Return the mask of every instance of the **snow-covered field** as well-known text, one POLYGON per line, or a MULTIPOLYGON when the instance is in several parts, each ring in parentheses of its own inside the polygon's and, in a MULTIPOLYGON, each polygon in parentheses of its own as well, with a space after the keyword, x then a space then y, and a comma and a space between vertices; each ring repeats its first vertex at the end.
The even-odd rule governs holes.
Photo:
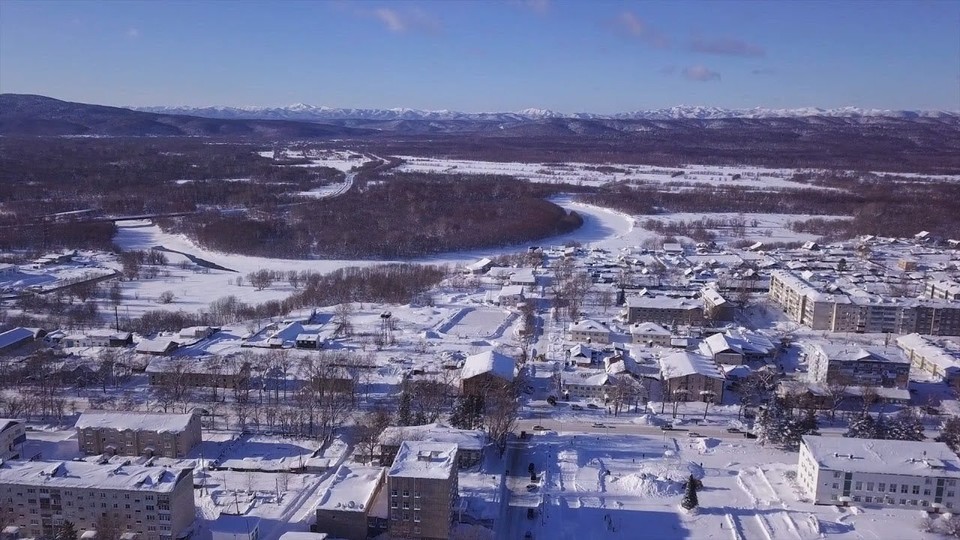
POLYGON ((937 536, 919 532, 917 525, 926 514, 920 511, 866 507, 843 509, 831 506, 816 506, 806 501, 789 473, 796 468, 797 454, 758 446, 754 441, 735 439, 698 439, 625 436, 610 434, 599 438, 582 434, 552 434, 535 437, 531 459, 543 473, 535 499, 543 502, 543 510, 531 521, 522 516, 512 526, 517 539, 530 530, 534 538, 579 539, 653 539, 666 538, 742 540, 810 540, 827 536, 833 539, 923 539, 937 536), (699 508, 692 513, 679 508, 684 480, 692 474, 703 481, 704 487, 698 494, 699 508))
POLYGON ((583 163, 533 163, 499 162, 445 159, 410 156, 399 156, 406 161, 397 171, 490 175, 505 175, 542 183, 566 183, 580 185, 596 186, 614 182, 629 181, 660 185, 709 184, 769 190, 793 188, 808 188, 812 186, 791 180, 792 176, 799 171, 792 169, 768 169, 749 166, 738 167, 690 165, 674 168, 670 168, 641 165, 605 164, 601 166, 583 163))

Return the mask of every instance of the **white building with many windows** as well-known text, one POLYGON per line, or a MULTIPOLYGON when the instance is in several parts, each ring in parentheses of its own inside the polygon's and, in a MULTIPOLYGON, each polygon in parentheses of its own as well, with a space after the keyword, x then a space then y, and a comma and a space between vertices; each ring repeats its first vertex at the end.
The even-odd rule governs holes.
POLYGON ((815 504, 832 504, 837 505, 860 504, 899 507, 912 507, 929 511, 955 512, 960 506, 960 461, 945 443, 810 436, 804 436, 799 454, 797 479, 802 489, 815 504))

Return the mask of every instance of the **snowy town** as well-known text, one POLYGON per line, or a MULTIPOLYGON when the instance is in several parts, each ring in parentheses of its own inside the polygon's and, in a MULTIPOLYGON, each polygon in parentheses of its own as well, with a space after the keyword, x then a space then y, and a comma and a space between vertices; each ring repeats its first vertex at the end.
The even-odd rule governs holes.
MULTIPOLYGON (((117 221, 116 251, 67 250, 0 265, 4 331, 0 335, 0 518, 3 540, 52 538, 67 526, 82 540, 202 539, 206 540, 670 538, 741 540, 899 538, 935 538, 958 532, 960 423, 960 241, 920 231, 908 238, 864 236, 832 242, 791 229, 785 215, 715 214, 710 241, 654 230, 632 215, 564 198, 557 204, 584 217, 583 227, 535 245, 457 252, 414 261, 285 260, 218 252, 142 218, 117 221), (421 279, 390 302, 341 295, 328 304, 286 301, 335 288, 360 272, 365 283, 421 279)), ((346 185, 308 196, 335 197, 347 190, 363 154, 331 151, 315 161, 347 172, 346 185)), ((668 184, 699 175, 707 182, 732 178, 733 169, 689 170, 685 177, 648 167, 646 180, 668 184)), ((737 171, 735 182, 789 184, 789 172, 755 169, 737 171)), ((562 168, 588 182, 610 181, 573 163, 562 168)), ((515 175, 537 183, 535 167, 500 163, 515 175)), ((403 167, 434 167, 439 160, 407 157, 403 167)), ((483 169, 494 165, 461 161, 443 166, 483 169)), ((666 215, 673 223, 710 216, 666 215)))

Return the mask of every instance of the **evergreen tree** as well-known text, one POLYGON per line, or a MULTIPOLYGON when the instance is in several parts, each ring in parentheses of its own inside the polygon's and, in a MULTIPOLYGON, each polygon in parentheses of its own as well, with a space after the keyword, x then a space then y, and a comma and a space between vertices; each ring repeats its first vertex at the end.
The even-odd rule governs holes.
POLYGON ((688 479, 685 492, 680 504, 685 510, 691 510, 698 506, 697 485, 698 482, 691 473, 688 479))
POLYGON ((941 428, 940 434, 936 439, 937 441, 946 443, 954 452, 960 451, 960 417, 952 416, 944 422, 941 428))
POLYGON ((779 445, 787 449, 794 450, 799 449, 802 438, 805 435, 816 433, 818 428, 818 424, 814 410, 807 410, 805 414, 802 418, 790 418, 785 421, 779 445))
POLYGON ((413 417, 411 409, 412 398, 408 391, 403 391, 400 396, 397 413, 397 423, 401 426, 408 426, 413 424, 413 417))
POLYGON ((54 536, 54 540, 77 540, 78 534, 74 525, 71 521, 65 520, 56 530, 54 536))
POLYGON ((921 441, 925 439, 923 432, 923 425, 918 415, 911 409, 903 409, 890 423, 883 438, 910 441, 921 441))
POLYGON ((454 409, 450 417, 450 422, 451 426, 461 429, 476 429, 481 428, 484 405, 483 396, 477 395, 459 396, 454 405, 454 409))
POLYGON ((783 442, 786 434, 787 424, 787 419, 784 411, 778 400, 774 400, 769 406, 760 409, 755 420, 754 427, 754 433, 757 437, 758 443, 762 445, 770 444, 779 445, 783 442))
POLYGON ((879 438, 878 428, 877 423, 873 417, 867 413, 862 413, 850 423, 848 430, 844 435, 845 437, 858 438, 866 438, 868 439, 879 438))

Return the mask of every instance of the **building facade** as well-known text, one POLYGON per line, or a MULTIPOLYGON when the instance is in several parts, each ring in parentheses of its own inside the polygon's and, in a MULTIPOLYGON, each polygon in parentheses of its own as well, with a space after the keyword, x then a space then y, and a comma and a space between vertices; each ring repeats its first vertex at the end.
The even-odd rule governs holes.
POLYGON ((939 344, 918 334, 910 334, 896 338, 897 344, 904 352, 913 367, 930 375, 942 381, 960 392, 960 345, 945 340, 939 344))
POLYGON ((919 509, 930 511, 955 512, 960 505, 960 460, 944 443, 809 436, 804 436, 799 453, 797 479, 802 489, 815 504, 852 505, 862 504, 919 509))
POLYGON ((370 467, 341 465, 336 472, 333 481, 322 495, 316 510, 316 532, 327 533, 332 537, 347 540, 363 540, 377 536, 384 531, 387 514, 379 511, 377 502, 382 496, 386 478, 386 469, 382 467, 370 467))
POLYGON ((689 325, 700 324, 705 321, 702 300, 685 299, 660 296, 633 296, 626 299, 623 315, 627 323, 631 324, 639 322, 655 322, 661 324, 685 324, 689 325))
POLYGON ((594 320, 589 319, 585 319, 569 325, 570 340, 579 342, 607 344, 611 341, 611 330, 604 324, 594 320))
POLYGON ((0 460, 16 459, 22 456, 20 449, 22 444, 26 439, 26 426, 21 420, 0 418, 0 460))
POLYGON ((906 389, 909 380, 910 362, 899 350, 893 348, 885 349, 870 347, 861 347, 823 343, 817 343, 812 347, 808 361, 811 380, 819 383, 906 389))
POLYGON ((0 466, 0 507, 7 509, 7 516, 23 537, 53 538, 57 527, 69 519, 79 532, 93 531, 107 523, 124 533, 135 533, 143 540, 171 540, 183 536, 193 524, 196 512, 194 498, 192 469, 108 464, 103 465, 79 461, 9 461, 0 466))
POLYGON ((78 442, 81 452, 88 455, 111 454, 133 456, 145 455, 172 458, 184 458, 202 439, 199 415, 190 414, 133 413, 117 412, 87 411, 81 414, 76 424, 78 442))
POLYGON ((404 441, 388 474, 390 517, 389 533, 393 539, 448 539, 451 533, 454 507, 458 501, 458 477, 456 467, 457 444, 404 441))

